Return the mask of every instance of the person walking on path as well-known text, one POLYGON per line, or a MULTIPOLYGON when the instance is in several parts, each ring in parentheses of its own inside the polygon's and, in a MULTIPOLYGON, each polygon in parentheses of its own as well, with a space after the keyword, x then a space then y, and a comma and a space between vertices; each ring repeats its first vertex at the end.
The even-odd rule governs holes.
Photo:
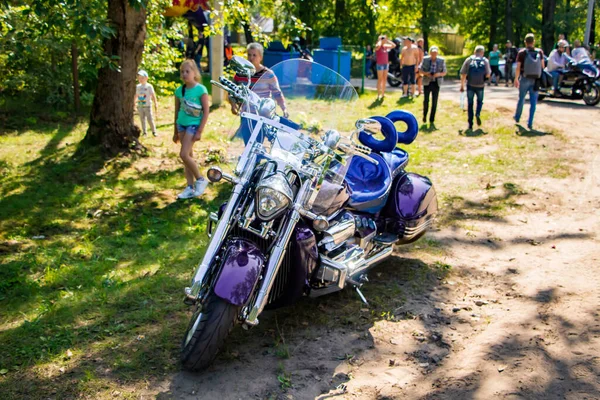
POLYGON ((389 56, 388 54, 390 50, 396 47, 396 45, 384 35, 381 35, 375 47, 376 62, 377 76, 377 87, 378 95, 377 100, 383 100, 387 83, 387 75, 389 67, 389 56))
POLYGON ((403 96, 404 98, 415 93, 416 75, 419 59, 419 51, 417 46, 412 41, 411 37, 403 37, 403 43, 404 45, 401 51, 400 60, 402 74, 403 88, 403 96), (409 93, 409 83, 412 90, 409 93))
MULTIPOLYGON (((428 54, 423 47, 424 45, 424 39, 420 38, 417 41, 417 45, 419 52, 419 59, 417 64, 418 68, 421 64, 425 56, 428 54)), ((419 67, 417 70, 417 77, 416 81, 417 87, 417 95, 423 93, 423 77, 419 72, 419 67)))
POLYGON ((509 79, 512 85, 514 83, 513 70, 513 63, 516 62, 517 49, 512 46, 512 42, 509 40, 507 40, 506 45, 506 51, 504 56, 505 62, 505 86, 508 87, 509 85, 509 79))
POLYGON ((193 157, 193 146, 195 142, 200 140, 209 115, 209 102, 207 88, 199 83, 201 77, 195 61, 187 59, 180 65, 180 73, 183 84, 175 90, 175 130, 172 141, 181 143, 180 157, 183 162, 187 185, 183 192, 178 195, 178 199, 185 199, 202 196, 208 184, 207 180, 203 179, 199 169, 193 157))
POLYGON ((423 119, 423 123, 427 123, 427 117, 429 106, 430 94, 432 99, 430 117, 429 115, 430 128, 434 129, 434 124, 440 87, 447 72, 445 61, 443 58, 438 56, 439 50, 437 46, 432 46, 429 51, 429 55, 424 57, 423 61, 419 66, 419 70, 423 81, 424 89, 423 119))
MULTIPOLYGON (((497 86, 501 76, 499 68, 499 63, 501 54, 498 48, 498 44, 493 44, 493 50, 489 52, 489 61, 492 73, 491 77, 491 81, 497 86)), ((489 81, 487 85, 490 85, 489 81)))
POLYGON ((477 106, 475 114, 478 127, 482 124, 480 116, 483 104, 485 83, 486 79, 489 79, 491 72, 489 61, 484 56, 485 50, 483 46, 479 45, 475 47, 474 55, 466 59, 460 70, 461 76, 461 81, 460 92, 464 92, 465 88, 465 81, 467 86, 468 116, 468 129, 473 130, 473 119, 474 115, 473 108, 475 95, 477 98, 477 106))
POLYGON ((539 80, 542 74, 544 67, 544 55, 542 50, 535 47, 535 36, 531 33, 526 35, 525 40, 525 48, 520 51, 517 56, 517 67, 515 77, 515 87, 519 89, 519 96, 516 111, 514 117, 515 122, 518 124, 520 120, 524 104, 526 94, 529 93, 530 109, 527 128, 532 129, 534 116, 538 98, 539 84, 539 80))
POLYGON ((152 85, 148 83, 148 73, 144 70, 140 70, 138 73, 138 81, 140 82, 136 87, 137 110, 141 121, 142 131, 143 136, 146 136, 146 121, 150 126, 153 136, 157 136, 155 127, 154 116, 152 112, 154 106, 155 113, 157 113, 157 98, 152 85))

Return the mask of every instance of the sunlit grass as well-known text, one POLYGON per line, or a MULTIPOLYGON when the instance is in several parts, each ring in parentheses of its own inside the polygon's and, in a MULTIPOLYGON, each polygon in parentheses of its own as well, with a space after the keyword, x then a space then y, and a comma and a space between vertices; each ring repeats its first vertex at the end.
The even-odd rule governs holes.
MULTIPOLYGON (((47 398, 53 392, 55 397, 72 398, 82 394, 97 398, 109 398, 114 388, 133 387, 156 375, 177 369, 179 342, 187 322, 187 308, 182 302, 183 291, 209 240, 205 233, 207 215, 228 197, 229 185, 211 185, 203 198, 176 203, 175 196, 185 183, 177 147, 171 140, 173 133, 173 105, 170 99, 162 99, 158 116, 159 138, 141 137, 149 156, 120 157, 106 162, 95 153, 72 157, 87 128, 84 123, 42 123, 0 133, 0 372, 0 391, 8 398, 47 398)), ((517 136, 506 114, 484 112, 482 130, 476 137, 458 133, 466 129, 466 116, 452 101, 441 99, 435 131, 423 130, 412 145, 403 146, 411 155, 408 170, 429 176, 437 187, 440 206, 439 223, 467 227, 473 220, 501 218, 528 190, 526 177, 547 176, 558 179, 568 176, 573 160, 556 157, 565 141, 558 131, 539 137, 517 136)), ((410 288, 423 288, 431 277, 445 276, 449 267, 413 259, 401 269, 383 267, 382 274, 364 289, 374 308, 371 318, 378 319, 403 302, 410 288), (398 280, 413 282, 409 289, 400 285, 398 280)), ((231 115, 227 106, 213 110, 204 138, 195 148, 203 172, 209 157, 229 169, 243 148, 240 141, 228 141, 238 117, 231 115)), ((325 310, 318 319, 302 314, 305 304, 292 307, 287 314, 301 330, 302 318, 317 323, 356 323, 358 301, 351 292, 319 300, 325 310)), ((414 112, 420 122, 422 99, 400 104, 390 95, 381 106, 375 103, 375 93, 367 93, 352 107, 335 116, 351 127, 357 118, 382 115, 399 108, 414 112)), ((444 248, 428 237, 401 250, 402 257, 443 257, 444 248)), ((309 113, 303 117, 309 122, 320 117, 309 113)))

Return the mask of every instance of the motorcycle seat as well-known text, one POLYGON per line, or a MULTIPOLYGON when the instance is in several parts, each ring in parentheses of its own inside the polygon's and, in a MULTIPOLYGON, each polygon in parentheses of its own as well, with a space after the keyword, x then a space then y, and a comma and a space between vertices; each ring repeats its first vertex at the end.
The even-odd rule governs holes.
POLYGON ((409 159, 409 154, 404 150, 399 148, 395 148, 392 152, 388 152, 380 153, 390 168, 391 172, 392 180, 402 171, 407 164, 409 159))
POLYGON ((392 175, 388 164, 383 157, 373 152, 370 156, 378 162, 377 165, 359 156, 354 156, 351 161, 347 171, 345 179, 348 185, 350 194, 349 206, 357 210, 370 213, 378 213, 385 205, 390 191, 392 180, 392 175))

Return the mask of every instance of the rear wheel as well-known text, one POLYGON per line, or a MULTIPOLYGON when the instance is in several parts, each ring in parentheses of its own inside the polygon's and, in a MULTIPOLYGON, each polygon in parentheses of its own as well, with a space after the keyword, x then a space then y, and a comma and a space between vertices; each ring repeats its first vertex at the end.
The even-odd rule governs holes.
POLYGON ((393 87, 397 87, 400 86, 401 82, 401 81, 397 79, 393 79, 389 77, 387 79, 388 84, 393 87))
POLYGON ((600 90, 597 85, 592 85, 589 90, 584 93, 583 99, 586 104, 590 106, 594 106, 600 103, 600 90))
POLYGON ((184 368, 193 371, 197 371, 208 367, 213 361, 228 335, 235 324, 240 308, 231 304, 220 298, 211 292, 207 297, 203 304, 196 307, 184 336, 182 347, 181 360, 184 368))

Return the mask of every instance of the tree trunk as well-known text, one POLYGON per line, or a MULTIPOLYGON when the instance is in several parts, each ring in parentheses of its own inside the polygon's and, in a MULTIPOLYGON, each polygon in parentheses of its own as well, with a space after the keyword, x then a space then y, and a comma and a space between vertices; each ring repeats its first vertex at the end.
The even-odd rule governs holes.
POLYGON ((554 45, 554 35, 555 31, 554 16, 556 8, 556 0, 543 0, 542 13, 542 46, 543 50, 547 55, 551 51, 554 45))
POLYGON ((430 27, 429 22, 429 18, 427 13, 428 9, 428 0, 421 0, 422 12, 421 25, 421 29, 422 35, 424 42, 423 46, 425 51, 429 48, 428 39, 430 27))
POLYGON ((74 105, 76 113, 79 113, 81 108, 80 105, 80 89, 78 73, 78 49, 76 43, 73 41, 71 45, 72 69, 73 88, 74 98, 74 105))
POLYGON ((346 31, 345 23, 346 11, 346 7, 345 0, 335 0, 335 23, 336 31, 341 37, 343 39, 345 35, 344 34, 346 31))
POLYGON ((489 42, 488 49, 491 50, 493 46, 496 42, 496 38, 498 21, 498 16, 499 0, 491 0, 490 4, 491 8, 490 21, 489 42))
POLYGON ((251 31, 250 28, 250 22, 247 22, 247 23, 243 25, 246 42, 248 44, 254 42, 253 36, 251 31))
MULTIPOLYGON (((510 40, 512 43, 513 39, 513 30, 512 15, 513 1, 511 0, 506 0, 505 5, 505 32, 506 40, 510 40)), ((500 48, 502 49, 502 45, 500 48)))
MULTIPOLYGON (((598 0, 594 3, 594 9, 592 13, 592 22, 590 32, 590 36, 589 41, 592 45, 590 47, 590 51, 594 50, 593 49, 593 46, 597 43, 596 38, 595 25, 596 27, 596 11, 595 11, 598 6, 598 0)), ((589 45, 589 43, 584 43, 585 45, 589 45)))
POLYGON ((134 102, 137 71, 143 53, 146 30, 146 10, 142 8, 137 9, 130 6, 129 0, 108 0, 108 20, 113 24, 115 31, 114 37, 105 40, 104 49, 107 56, 116 58, 120 68, 107 66, 100 69, 98 75, 98 83, 91 113, 89 128, 83 142, 83 146, 100 146, 104 153, 111 156, 131 149, 140 147, 138 140, 140 130, 133 124, 134 102))
POLYGON ((572 29, 571 20, 572 16, 571 15, 571 2, 570 0, 566 0, 565 5, 565 27, 564 31, 565 39, 569 41, 569 36, 572 29))

